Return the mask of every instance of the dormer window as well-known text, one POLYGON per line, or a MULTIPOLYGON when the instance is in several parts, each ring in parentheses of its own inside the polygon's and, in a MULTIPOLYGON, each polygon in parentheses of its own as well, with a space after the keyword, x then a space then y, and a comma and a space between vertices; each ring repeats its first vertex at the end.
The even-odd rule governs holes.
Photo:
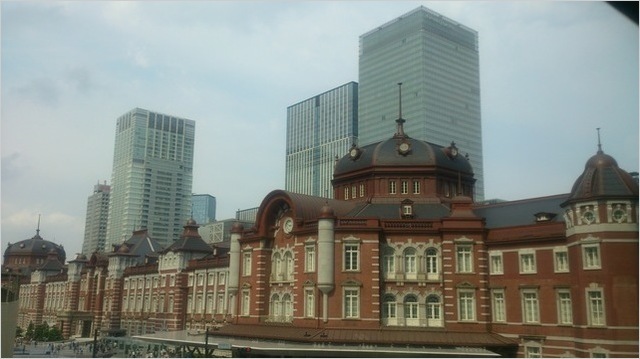
POLYGON ((410 219, 414 217, 413 205, 413 201, 407 199, 401 202, 401 215, 403 219, 410 219))
POLYGON ((539 212, 535 214, 534 215, 536 219, 536 222, 546 222, 550 221, 554 219, 556 215, 555 213, 543 212, 539 212))

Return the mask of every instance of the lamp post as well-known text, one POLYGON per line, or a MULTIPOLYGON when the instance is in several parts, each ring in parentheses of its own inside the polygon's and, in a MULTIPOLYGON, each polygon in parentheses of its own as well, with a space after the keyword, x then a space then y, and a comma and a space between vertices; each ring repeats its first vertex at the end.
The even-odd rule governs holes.
POLYGON ((94 339, 93 343, 92 358, 96 358, 97 352, 97 340, 98 330, 97 327, 94 331, 94 339))
POLYGON ((209 334, 209 328, 207 325, 205 328, 205 351, 204 356, 207 357, 209 356, 208 340, 209 334))

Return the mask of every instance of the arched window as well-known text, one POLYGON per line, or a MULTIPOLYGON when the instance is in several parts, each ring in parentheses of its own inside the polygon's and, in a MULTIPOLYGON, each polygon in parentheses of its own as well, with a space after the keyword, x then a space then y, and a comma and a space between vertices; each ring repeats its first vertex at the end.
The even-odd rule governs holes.
POLYGON ((383 254, 383 272, 385 278, 394 279, 396 270, 395 265, 395 253, 394 249, 390 247, 385 247, 383 254))
POLYGON ((397 308, 396 297, 391 294, 386 294, 383 298, 382 312, 382 316, 383 324, 390 325, 397 325, 397 308))
POLYGON ((426 303, 427 325, 430 326, 441 327, 443 322, 442 319, 442 306, 440 296, 432 294, 427 297, 426 303))
POLYGON ((288 321, 286 322, 292 321, 293 317, 293 309, 292 302, 290 294, 284 294, 282 297, 282 312, 283 316, 282 321, 288 321))
POLYGON ((417 269, 416 248, 407 248, 404 252, 404 263, 405 279, 417 279, 417 269))
POLYGON ((294 265, 293 256, 291 252, 287 251, 284 255, 283 264, 283 280, 288 281, 294 280, 293 279, 294 265))
POLYGON ((437 249, 433 247, 431 247, 426 250, 426 257, 425 255, 426 260, 425 267, 427 275, 428 280, 439 280, 439 253, 437 249))
POLYGON ((405 296, 404 305, 404 309, 405 325, 410 326, 416 326, 419 324, 418 309, 418 300, 416 296, 412 294, 405 296))
POLYGON ((280 281, 283 280, 282 273, 282 259, 281 254, 277 252, 273 254, 272 263, 272 280, 276 281, 280 281))
POLYGON ((281 305, 280 296, 276 293, 271 296, 270 303, 270 316, 273 321, 279 321, 279 317, 281 316, 281 305))

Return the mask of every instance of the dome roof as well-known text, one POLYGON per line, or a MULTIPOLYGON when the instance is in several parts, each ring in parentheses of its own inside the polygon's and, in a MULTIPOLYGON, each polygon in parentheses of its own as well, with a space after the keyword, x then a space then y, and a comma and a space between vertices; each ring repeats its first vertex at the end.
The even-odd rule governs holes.
POLYGON ((638 198, 638 185, 629 173, 619 168, 616 160, 612 157, 606 154, 601 149, 586 162, 584 171, 575 182, 572 188, 569 198, 566 202, 573 202, 581 200, 594 199, 605 197, 611 198, 632 197, 638 198))
POLYGON ((57 254, 60 261, 64 263, 66 259, 66 252, 62 246, 53 242, 44 239, 39 235, 39 231, 38 229, 36 235, 31 238, 20 241, 12 244, 10 242, 4 254, 5 258, 13 255, 26 256, 47 257, 50 251, 54 250, 57 254))
POLYGON ((460 155, 454 143, 447 147, 437 145, 405 136, 396 136, 389 139, 360 148, 353 146, 347 155, 338 160, 334 169, 334 177, 373 167, 386 167, 390 166, 397 167, 436 167, 458 173, 473 174, 473 169, 465 156, 460 155))

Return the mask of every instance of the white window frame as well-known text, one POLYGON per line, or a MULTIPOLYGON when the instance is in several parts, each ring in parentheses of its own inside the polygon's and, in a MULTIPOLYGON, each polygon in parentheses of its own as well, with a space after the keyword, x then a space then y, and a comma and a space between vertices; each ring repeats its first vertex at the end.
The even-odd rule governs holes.
POLYGON ((249 289, 244 289, 242 292, 242 316, 249 316, 250 314, 250 304, 251 302, 249 289))
POLYGON ((519 256, 519 274, 537 274, 536 251, 534 250, 522 250, 518 252, 519 256))
POLYGON ((391 279, 395 278, 396 269, 395 264, 395 251, 392 247, 387 247, 383 252, 383 267, 384 273, 386 278, 391 278, 391 279))
POLYGON ((389 180, 389 194, 396 194, 397 190, 396 185, 396 181, 394 180, 389 180))
POLYGON ((559 325, 569 325, 573 324, 573 307, 570 289, 566 288, 556 289, 556 299, 558 322, 559 325))
POLYGON ((503 323, 506 322, 506 314, 507 316, 506 307, 506 298, 504 289, 492 289, 491 292, 492 310, 493 322, 499 322, 503 323))
POLYGON ((420 182, 419 180, 414 180, 413 183, 413 194, 420 194, 421 189, 420 182))
POLYGON ((307 318, 311 318, 315 317, 315 298, 314 289, 312 288, 305 288, 304 292, 305 298, 305 306, 304 311, 306 319, 307 318))
POLYGON ((457 273, 473 273, 473 244, 456 244, 456 269, 457 273))
POLYGON ((355 242, 345 242, 343 245, 343 272, 356 272, 360 271, 360 244, 355 242), (355 261, 354 257, 355 255, 355 261))
POLYGON ((316 270, 316 263, 315 257, 316 253, 314 245, 309 245, 305 246, 305 272, 310 273, 315 272, 316 270))
POLYGON ((500 275, 504 274, 504 264, 503 255, 502 251, 493 251, 489 252, 489 258, 490 274, 493 275, 500 275), (494 258, 498 258, 498 260, 494 260, 494 258))
POLYGON ((434 247, 428 247, 425 251, 425 269, 427 276, 427 280, 435 280, 439 279, 440 271, 440 252, 438 248, 434 247), (435 255, 428 252, 435 251, 435 255))
POLYGON ((458 289, 458 307, 458 321, 466 321, 464 322, 476 321, 476 298, 475 289, 458 289))
POLYGON ((601 256, 600 247, 599 243, 590 243, 586 244, 582 244, 582 248, 583 270, 594 270, 601 269, 601 256))
POLYGON ((570 271, 569 262, 568 249, 565 247, 554 248, 553 254, 554 256, 554 273, 566 273, 570 271))
POLYGON ((386 294, 383 296, 382 307, 382 318, 385 324, 390 325, 397 325, 397 300, 395 295, 391 294, 386 294))
POLYGON ((251 276, 252 264, 252 252, 250 251, 244 251, 243 254, 243 276, 251 276))
POLYGON ((402 180, 401 183, 401 194, 408 194, 408 181, 406 180, 402 180))
POLYGON ((403 255, 403 267, 405 275, 405 278, 409 279, 413 279, 417 278, 418 267, 417 262, 417 251, 414 247, 409 247, 404 250, 403 255))
POLYGON ((589 326, 595 326, 599 327, 606 326, 606 309, 605 305, 604 292, 602 288, 587 288, 585 297, 587 313, 588 323, 589 326), (600 296, 596 299, 595 295, 600 296))
POLYGON ((529 342, 524 344, 524 357, 527 358, 542 358, 542 347, 540 343, 534 342, 529 342))
POLYGON ((360 288, 356 287, 343 287, 343 319, 360 319, 360 288))
POLYGON ((347 200, 349 199, 349 187, 347 186, 345 186, 344 191, 344 199, 347 200))
POLYGON ((364 183, 360 183, 359 186, 359 197, 364 197, 365 193, 365 187, 364 183))
POLYGON ((538 289, 530 288, 521 289, 522 320, 522 324, 540 324, 540 311, 539 296, 538 289))

